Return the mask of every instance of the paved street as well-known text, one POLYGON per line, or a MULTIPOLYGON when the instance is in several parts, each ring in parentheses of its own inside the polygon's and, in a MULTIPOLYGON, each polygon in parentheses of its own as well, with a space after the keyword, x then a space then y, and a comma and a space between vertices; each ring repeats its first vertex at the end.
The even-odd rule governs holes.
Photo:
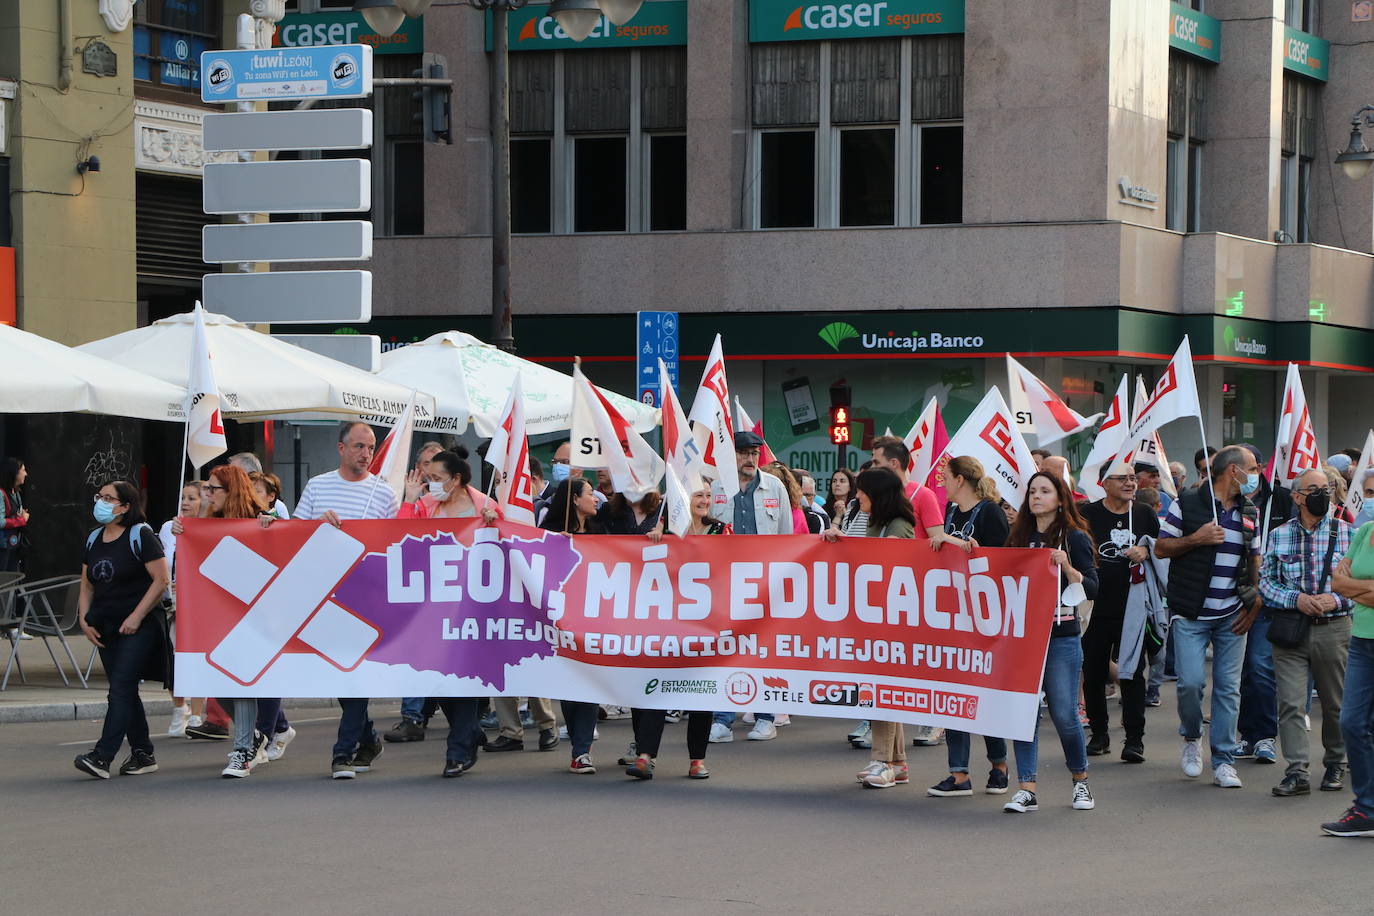
MULTIPOLYGON (((1103 912, 1124 906, 1134 912, 1233 912, 1256 906, 1269 913, 1368 911, 1363 875, 1374 845, 1320 836, 1316 826, 1350 803, 1346 792, 1283 800, 1269 797, 1281 769, 1240 762, 1245 789, 1223 790, 1180 776, 1170 692, 1163 708, 1150 710, 1149 763, 1131 768, 1112 757, 1092 766, 1096 811, 1072 812, 1056 741, 1044 756, 1040 812, 1019 817, 1000 813, 1004 797, 927 799, 923 789, 943 776, 945 748, 912 748, 913 785, 880 791, 860 790, 852 776, 868 758, 842 741, 848 722, 802 719, 770 743, 745 742, 738 723, 735 744, 711 746, 709 782, 686 780, 685 725, 669 726, 659 775, 650 783, 633 782, 612 765, 630 739, 629 721, 602 722, 595 777, 566 774, 566 751, 484 754, 477 768, 459 780, 441 780, 443 724, 423 743, 389 746, 374 771, 347 783, 326 776, 335 720, 323 709, 298 710, 299 736, 286 755, 242 782, 219 779, 226 744, 164 738, 157 745, 160 773, 98 781, 79 775, 69 763, 99 732, 95 721, 0 724, 0 765, 6 871, 0 912, 184 914, 271 910, 296 914, 353 912, 684 913, 1103 912)), ((395 709, 373 710, 389 726, 395 709)))

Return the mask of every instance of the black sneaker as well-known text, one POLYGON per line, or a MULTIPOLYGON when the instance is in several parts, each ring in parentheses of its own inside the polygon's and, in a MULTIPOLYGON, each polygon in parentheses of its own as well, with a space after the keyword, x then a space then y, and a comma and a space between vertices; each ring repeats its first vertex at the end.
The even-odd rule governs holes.
POLYGON ((136 750, 132 750, 129 756, 121 765, 119 769, 120 775, 142 775, 158 771, 158 765, 152 753, 136 750))
POLYGON ((492 741, 489 741, 485 747, 486 752, 506 752, 523 751, 524 747, 524 741, 503 735, 492 741))
POLYGON ((1159 688, 1149 688, 1146 693, 1145 704, 1148 707, 1157 707, 1161 706, 1161 698, 1159 688))
POLYGON ((341 755, 333 758, 331 765, 331 774, 333 779, 351 779, 355 778, 355 769, 353 765, 353 757, 346 755, 341 755))
POLYGON ((1038 810, 1038 803, 1035 793, 1020 788, 1008 803, 1004 804, 1003 811, 1009 813, 1026 813, 1038 810))
POLYGON ((109 779, 110 775, 109 769, 111 761, 102 758, 94 750, 75 757, 74 765, 78 770, 96 778, 109 779))
POLYGON ((369 744, 362 744, 355 753, 352 760, 353 770, 357 773, 364 773, 369 771, 375 761, 384 752, 384 745, 380 740, 369 744))
POLYGON ((951 774, 939 783, 927 789, 927 795, 933 797, 945 797, 972 796, 971 780, 957 781, 951 774))
POLYGON ((453 760, 446 760, 442 773, 443 778, 453 778, 460 777, 466 768, 463 761, 453 760))
POLYGON ((538 747, 540 751, 549 751, 559 746, 560 740, 556 729, 550 728, 539 731, 539 736, 538 747))
POLYGON ((1344 769, 1340 764, 1332 766, 1328 766, 1325 770, 1323 777, 1319 785, 1320 791, 1339 791, 1343 789, 1343 781, 1344 769))
POLYGON ((1093 734, 1087 743, 1086 752, 1088 756, 1103 756, 1109 752, 1110 744, 1109 736, 1105 734, 1093 734))
POLYGON ((425 737, 425 727, 418 722, 404 718, 384 735, 384 739, 388 742, 402 742, 423 741, 425 737))
POLYGON ((229 736, 227 729, 207 721, 197 726, 188 726, 185 733, 188 738, 194 739, 227 740, 229 736))
POLYGON ((1143 744, 1128 742, 1123 747, 1121 755, 1122 761, 1127 763, 1136 764, 1145 762, 1145 758, 1143 744))
POLYGON ((985 794, 1005 794, 1008 790, 1009 785, 1007 772, 998 768, 994 767, 989 772, 988 780, 985 787, 985 794))
POLYGON ((1328 835, 1340 837, 1367 837, 1374 836, 1374 819, 1360 812, 1356 807, 1351 806, 1338 821, 1321 824, 1321 831, 1328 835))
POLYGON ((1310 794, 1310 783, 1306 776, 1299 773, 1286 774, 1279 785, 1272 787, 1271 794, 1276 797, 1289 797, 1310 794))

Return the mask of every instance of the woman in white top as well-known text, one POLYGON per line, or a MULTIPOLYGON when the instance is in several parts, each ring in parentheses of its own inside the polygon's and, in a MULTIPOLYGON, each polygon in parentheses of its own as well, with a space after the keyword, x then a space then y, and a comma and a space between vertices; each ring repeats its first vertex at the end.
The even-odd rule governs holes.
MULTIPOLYGON (((174 705, 171 722, 167 731, 168 736, 179 737, 184 736, 188 725, 199 725, 203 722, 206 698, 187 699, 173 695, 174 705)), ((173 612, 169 629, 175 642, 175 618, 176 568, 175 564, 176 536, 172 530, 173 520, 167 520, 158 533, 172 577, 166 596, 172 601, 173 612)), ((187 482, 182 488, 177 518, 200 517, 202 508, 201 489, 204 484, 200 479, 187 482)))

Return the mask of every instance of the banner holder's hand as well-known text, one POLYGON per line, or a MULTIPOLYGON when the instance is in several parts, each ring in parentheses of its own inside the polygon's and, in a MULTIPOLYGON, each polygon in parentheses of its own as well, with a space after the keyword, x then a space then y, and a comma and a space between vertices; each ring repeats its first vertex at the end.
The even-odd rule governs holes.
POLYGON ((342 521, 334 510, 327 510, 320 516, 320 520, 340 529, 342 528, 342 521))

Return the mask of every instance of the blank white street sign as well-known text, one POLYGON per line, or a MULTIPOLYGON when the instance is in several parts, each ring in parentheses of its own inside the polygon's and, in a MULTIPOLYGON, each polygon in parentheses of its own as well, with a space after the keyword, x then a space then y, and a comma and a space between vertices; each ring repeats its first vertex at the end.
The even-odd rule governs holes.
POLYGON ((321 261, 350 261, 371 259, 373 232, 371 222, 355 220, 236 224, 210 224, 203 227, 203 260, 208 263, 321 261))
POLYGON ((273 337, 310 351, 370 372, 376 372, 380 370, 381 338, 376 335, 352 334, 274 334, 273 337))
POLYGON ((203 210, 207 214, 258 213, 358 212, 371 209, 371 162, 360 159, 323 159, 315 160, 205 164, 203 171, 203 210))
POLYGON ((232 112, 206 114, 203 120, 203 145, 206 151, 307 150, 362 149, 372 146, 373 114, 368 109, 347 108, 292 111, 232 112))
POLYGON ((246 323, 273 323, 368 322, 371 318, 371 272, 361 270, 360 270, 204 274, 202 292, 205 308, 246 323))

